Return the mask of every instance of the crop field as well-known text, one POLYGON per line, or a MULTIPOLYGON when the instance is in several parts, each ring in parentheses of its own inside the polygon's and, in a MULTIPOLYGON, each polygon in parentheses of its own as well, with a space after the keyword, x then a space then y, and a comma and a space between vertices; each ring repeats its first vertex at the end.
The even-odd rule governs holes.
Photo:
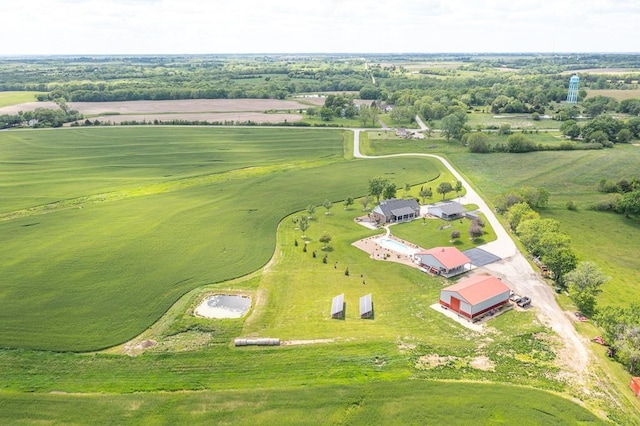
POLYGON ((620 90, 610 89, 608 90, 587 90, 587 98, 598 96, 605 96, 613 98, 619 101, 627 99, 640 99, 640 89, 632 90, 620 90))
POLYGON ((0 337, 1 346, 64 350, 89 350, 111 346, 133 337, 151 324, 181 295, 197 286, 248 274, 266 263, 274 250, 276 225, 286 214, 313 203, 365 194, 370 176, 384 175, 402 182, 421 183, 438 175, 436 167, 418 159, 371 162, 343 160, 343 134, 335 132, 236 129, 139 129, 89 129, 85 130, 12 132, 2 133, 2 159, 13 167, 5 172, 2 235, 2 257, 12 260, 3 265, 1 279, 3 309, 1 316, 0 337))
MULTIPOLYGON (((75 109, 84 115, 97 116, 111 113, 126 114, 189 113, 224 112, 253 112, 297 110, 308 106, 295 101, 268 99, 185 99, 181 100, 139 101, 104 102, 69 102, 68 105, 71 109, 75 109)), ((0 109, 0 114, 4 113, 8 114, 31 110, 39 107, 52 108, 58 108, 54 102, 33 102, 34 92, 5 92, 9 93, 32 93, 25 104, 18 105, 14 102, 5 104, 13 106, 0 109)), ((24 96, 19 99, 28 99, 24 96)))
POLYGON ((0 114, 4 114, 2 113, 4 107, 9 107, 13 105, 22 104, 28 102, 34 102, 36 95, 41 94, 41 92, 23 91, 17 91, 1 92, 0 90, 0 114))

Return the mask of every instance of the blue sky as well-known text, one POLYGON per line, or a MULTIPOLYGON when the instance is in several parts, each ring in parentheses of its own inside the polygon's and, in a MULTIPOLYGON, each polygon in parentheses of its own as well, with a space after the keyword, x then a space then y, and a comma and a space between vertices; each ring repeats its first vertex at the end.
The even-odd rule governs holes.
POLYGON ((0 55, 65 54, 262 53, 320 52, 372 53, 433 52, 640 52, 640 0, 482 0, 271 0, 28 0, 16 1, 0 0, 0 38, 3 42, 0 55))

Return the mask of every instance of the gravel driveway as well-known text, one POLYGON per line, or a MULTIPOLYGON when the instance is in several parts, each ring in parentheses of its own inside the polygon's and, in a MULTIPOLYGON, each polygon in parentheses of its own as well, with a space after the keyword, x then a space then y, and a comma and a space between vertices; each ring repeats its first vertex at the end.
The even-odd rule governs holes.
MULTIPOLYGON (((382 157, 415 156, 428 157, 439 160, 464 186, 467 192, 461 201, 478 205, 480 211, 484 214, 496 233, 497 240, 479 247, 498 256, 503 260, 476 269, 480 272, 488 272, 502 279, 517 293, 523 296, 529 296, 536 311, 539 320, 557 333, 562 338, 564 345, 557 356, 565 371, 572 372, 578 383, 583 380, 589 364, 590 352, 586 346, 586 340, 579 336, 567 314, 557 304, 553 290, 534 270, 517 247, 509 234, 498 220, 494 213, 485 202, 446 159, 433 154, 411 153, 380 156, 382 157)), ((360 129, 352 129, 354 133, 354 157, 367 159, 380 158, 361 154, 359 147, 359 141, 360 129)))

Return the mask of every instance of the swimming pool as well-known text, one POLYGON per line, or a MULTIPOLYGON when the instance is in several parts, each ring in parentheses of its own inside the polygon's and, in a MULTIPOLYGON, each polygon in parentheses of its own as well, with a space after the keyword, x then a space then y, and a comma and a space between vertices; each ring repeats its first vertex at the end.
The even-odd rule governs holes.
POLYGON ((376 240, 376 243, 382 247, 408 256, 411 256, 418 252, 418 249, 412 248, 398 241, 386 237, 382 238, 376 240))

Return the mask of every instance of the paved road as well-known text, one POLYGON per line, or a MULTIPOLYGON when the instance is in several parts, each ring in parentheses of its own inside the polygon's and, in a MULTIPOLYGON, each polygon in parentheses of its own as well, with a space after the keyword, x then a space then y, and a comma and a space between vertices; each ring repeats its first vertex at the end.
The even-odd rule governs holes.
POLYGON ((521 295, 526 295, 530 297, 540 320, 559 334, 565 342, 565 348, 560 354, 560 358, 566 369, 574 372, 578 382, 582 380, 588 368, 590 355, 583 338, 578 335, 571 321, 557 304, 552 288, 543 281, 520 252, 509 234, 498 220, 494 213, 478 194, 446 159, 433 154, 413 153, 378 156, 368 156, 360 153, 359 140, 361 129, 352 129, 354 133, 354 157, 358 158, 371 159, 386 157, 411 156, 429 157, 440 161, 464 186, 467 192, 462 202, 476 204, 492 226, 497 236, 497 240, 481 246, 481 248, 502 258, 502 260, 480 268, 479 271, 487 271, 505 280, 515 292, 521 295))

